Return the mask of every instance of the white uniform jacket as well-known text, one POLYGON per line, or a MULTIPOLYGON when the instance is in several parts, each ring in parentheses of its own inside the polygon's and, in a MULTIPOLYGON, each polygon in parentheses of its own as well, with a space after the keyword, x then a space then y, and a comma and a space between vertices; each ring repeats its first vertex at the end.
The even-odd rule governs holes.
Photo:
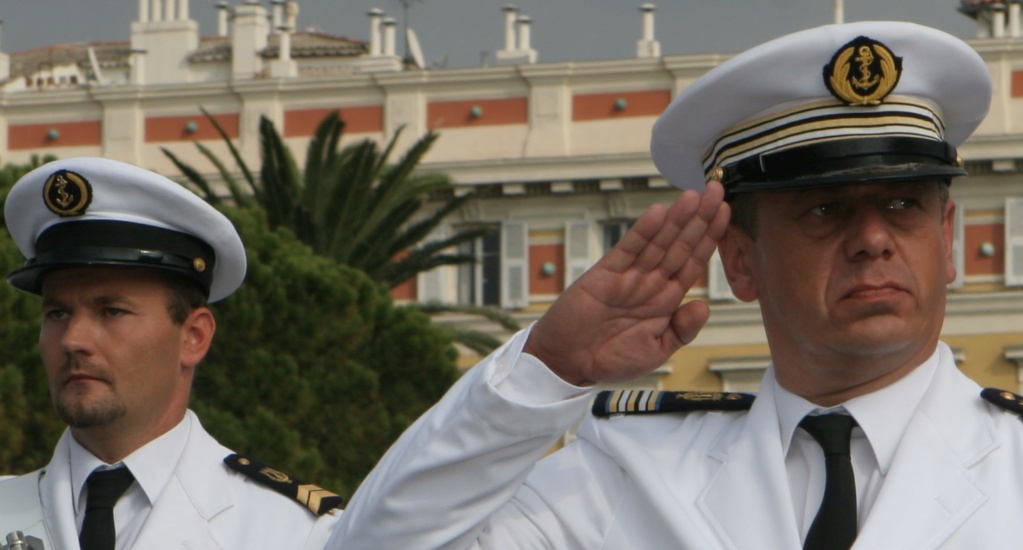
MULTIPOLYGON (((354 496, 329 547, 349 549, 423 549, 454 548, 531 549, 801 549, 782 452, 773 390, 761 392, 749 412, 703 412, 585 419, 574 443, 534 465, 536 459, 586 405, 586 395, 536 407, 513 402, 499 392, 513 362, 520 362, 521 335, 465 376, 442 401, 403 435, 354 496)), ((979 387, 957 370, 948 347, 939 343, 939 365, 921 404, 913 414, 869 515, 861 527, 854 549, 981 549, 1015 544, 1023 539, 1023 427, 1018 416, 982 401, 979 387)))
MULTIPOLYGON (((340 511, 318 518, 302 505, 228 468, 222 460, 233 452, 221 445, 204 430, 193 413, 187 412, 191 425, 185 448, 168 483, 156 501, 132 548, 159 550, 169 549, 208 550, 251 549, 321 549, 339 518, 340 511)), ((70 432, 66 430, 57 445, 51 461, 45 468, 27 475, 38 477, 38 490, 41 498, 46 532, 53 545, 45 550, 70 550, 79 548, 70 481, 69 444, 70 432)), ((0 481, 0 509, 11 505, 4 485, 15 480, 0 481)), ((18 527, 5 526, 0 538, 18 527)))

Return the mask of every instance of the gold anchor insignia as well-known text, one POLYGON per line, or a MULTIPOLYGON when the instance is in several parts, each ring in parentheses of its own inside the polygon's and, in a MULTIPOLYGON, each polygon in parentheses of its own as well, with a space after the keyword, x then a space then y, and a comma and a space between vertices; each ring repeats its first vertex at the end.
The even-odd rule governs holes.
POLYGON ((861 36, 842 47, 824 68, 825 85, 835 97, 850 105, 878 105, 887 97, 898 83, 902 71, 901 58, 895 56, 887 46, 874 40, 861 36), (856 65, 856 73, 852 74, 854 61, 856 65))
POLYGON ((265 467, 259 472, 268 478, 274 481, 283 483, 287 483, 291 481, 291 478, 286 474, 277 470, 267 467, 265 467))
POLYGON ((684 392, 679 394, 679 398, 689 401, 715 401, 722 398, 722 394, 714 392, 684 392))
POLYGON ((62 217, 79 215, 85 212, 86 207, 90 204, 92 197, 90 184, 84 177, 77 173, 65 170, 61 170, 52 174, 45 183, 43 189, 44 202, 49 210, 62 217))
POLYGON ((55 186, 57 197, 55 201, 59 206, 66 208, 72 201, 72 196, 67 192, 66 188, 68 184, 64 174, 55 176, 55 186))

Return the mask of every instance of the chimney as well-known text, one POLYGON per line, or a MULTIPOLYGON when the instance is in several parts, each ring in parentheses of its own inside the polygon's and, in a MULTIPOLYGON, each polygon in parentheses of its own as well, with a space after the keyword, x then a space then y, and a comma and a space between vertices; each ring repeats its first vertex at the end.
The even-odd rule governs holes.
POLYGON ((1021 28, 1020 21, 1020 16, 1021 6, 1019 1, 1010 2, 1008 6, 1008 20, 1009 36, 1013 38, 1019 38, 1021 28))
POLYGON ((283 24, 277 29, 279 43, 278 48, 278 59, 271 62, 271 76, 275 78, 293 78, 298 76, 297 63, 291 58, 291 37, 297 25, 297 17, 299 10, 297 2, 289 1, 283 4, 283 10, 285 17, 283 24))
MULTIPOLYGON (((8 55, 2 51, 2 48, 0 48, 0 81, 5 80, 10 77, 10 60, 8 55)), ((2 28, 3 20, 4 19, 0 19, 0 28, 2 28)))
POLYGON ((530 64, 536 63, 538 52, 530 47, 531 35, 530 37, 532 19, 524 14, 520 14, 516 17, 518 10, 514 5, 507 5, 503 10, 505 14, 505 49, 498 50, 495 57, 498 65, 507 65, 530 64), (510 26, 508 21, 512 22, 510 26))
POLYGON ((642 38, 637 41, 637 58, 655 58, 660 57, 661 51, 659 42, 654 39, 654 14, 656 10, 656 6, 651 3, 644 3, 639 8, 642 15, 642 38))
POLYGON ((367 13, 370 19, 370 56, 376 57, 381 55, 382 50, 381 43, 381 23, 384 13, 382 9, 378 8, 372 8, 367 13))
POLYGON ((389 17, 385 17, 382 22, 383 28, 383 56, 395 56, 396 47, 396 19, 389 17))
POLYGON ((159 71, 143 72, 139 64, 132 64, 131 82, 142 85, 149 84, 184 83, 191 82, 193 77, 187 56, 199 47, 199 27, 196 21, 189 19, 189 0, 139 0, 137 5, 139 10, 138 19, 131 24, 131 36, 130 49, 134 51, 148 51, 146 64, 153 67, 160 67, 159 71))
POLYGON ((999 3, 991 5, 992 13, 992 38, 1002 38, 1005 36, 1006 20, 1006 9, 1004 4, 999 3))
MULTIPOLYGON (((217 11, 217 36, 222 37, 228 36, 228 30, 229 6, 225 0, 217 3, 216 7, 217 11)), ((144 2, 146 0, 140 0, 144 2)))
POLYGON ((505 41, 504 50, 508 51, 512 51, 516 50, 515 25, 518 13, 518 8, 513 4, 509 4, 502 8, 505 14, 505 41))
POLYGON ((145 84, 146 77, 145 64, 145 56, 147 52, 144 50, 131 49, 130 51, 129 62, 131 74, 131 84, 136 85, 141 85, 145 84))
POLYGON ((244 4, 234 7, 235 16, 233 21, 232 42, 232 78, 239 80, 252 79, 261 74, 264 68, 261 53, 266 48, 269 22, 267 16, 266 9, 262 6, 249 0, 244 4))
POLYGON ((271 0, 272 12, 271 32, 275 34, 282 33, 281 28, 284 23, 282 15, 286 1, 284 0, 271 0))
POLYGON ((524 14, 519 16, 517 20, 518 32, 518 50, 530 50, 530 34, 532 19, 527 15, 524 14))

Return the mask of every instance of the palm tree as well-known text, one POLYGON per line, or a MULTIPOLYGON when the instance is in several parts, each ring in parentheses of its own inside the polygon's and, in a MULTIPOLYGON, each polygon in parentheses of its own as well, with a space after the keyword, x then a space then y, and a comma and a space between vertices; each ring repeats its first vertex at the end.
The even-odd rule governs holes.
MULTIPOLYGON (((304 171, 299 169, 292 154, 270 119, 261 116, 259 128, 262 165, 257 179, 221 126, 204 109, 204 113, 227 145, 245 181, 242 185, 224 163, 204 145, 196 141, 197 148, 216 168, 234 203, 241 208, 262 208, 271 228, 288 227, 318 254, 359 269, 392 288, 422 273, 441 266, 475 262, 474 256, 447 252, 486 235, 487 229, 467 229, 441 240, 428 240, 433 230, 471 199, 473 195, 454 196, 450 179, 442 173, 413 173, 418 164, 439 136, 431 131, 415 143, 395 165, 387 162, 401 133, 400 129, 381 152, 374 141, 367 139, 343 148, 339 147, 344 124, 337 112, 330 113, 321 121, 308 147, 304 171), (423 209, 429 197, 448 196, 437 210, 423 215, 423 209)), ((518 330, 518 324, 508 315, 496 309, 430 303, 419 307, 430 314, 445 311, 473 312, 496 322, 508 330, 518 330)), ((165 149, 161 149, 210 204, 218 205, 223 201, 206 177, 165 149)), ((501 344, 499 340, 483 332, 456 330, 456 340, 478 353, 487 353, 501 344)))

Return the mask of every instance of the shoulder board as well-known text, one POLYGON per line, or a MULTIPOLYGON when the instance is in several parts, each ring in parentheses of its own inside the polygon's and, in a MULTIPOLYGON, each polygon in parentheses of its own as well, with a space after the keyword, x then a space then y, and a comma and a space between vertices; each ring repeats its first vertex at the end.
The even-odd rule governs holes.
POLYGON ((996 406, 1019 415, 1023 415, 1023 396, 1018 395, 1008 391, 995 388, 984 388, 981 393, 981 397, 996 406))
POLYGON ((617 414, 647 414, 701 411, 737 411, 748 410, 754 402, 755 394, 728 392, 669 391, 634 390, 612 390, 599 392, 592 407, 592 414, 599 417, 606 417, 617 414))
POLYGON ((319 516, 329 513, 343 504, 343 498, 316 485, 306 483, 265 465, 251 458, 237 454, 232 454, 224 458, 224 463, 232 469, 275 491, 295 500, 307 507, 314 515, 319 516))

